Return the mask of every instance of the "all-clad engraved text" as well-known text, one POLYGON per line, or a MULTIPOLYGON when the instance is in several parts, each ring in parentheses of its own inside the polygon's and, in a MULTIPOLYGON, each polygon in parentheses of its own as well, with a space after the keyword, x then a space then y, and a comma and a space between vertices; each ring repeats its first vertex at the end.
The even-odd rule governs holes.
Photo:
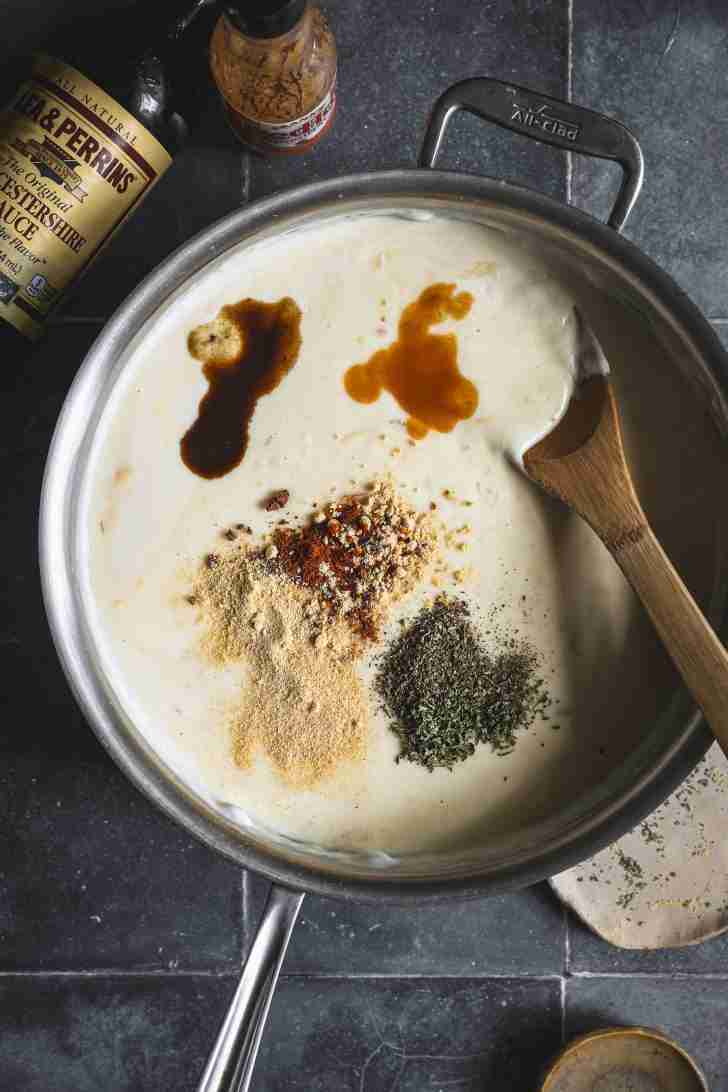
POLYGON ((580 125, 561 119, 552 112, 547 104, 534 108, 522 106, 515 101, 512 105, 511 122, 515 121, 528 127, 540 128, 543 132, 556 135, 570 141, 576 141, 580 130, 580 125))

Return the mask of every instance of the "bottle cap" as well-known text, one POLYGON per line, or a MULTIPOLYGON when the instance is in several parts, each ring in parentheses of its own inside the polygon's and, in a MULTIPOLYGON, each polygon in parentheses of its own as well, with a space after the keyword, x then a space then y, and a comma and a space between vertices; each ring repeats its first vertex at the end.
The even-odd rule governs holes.
POLYGON ((273 38, 284 34, 291 30, 301 18, 306 8, 307 0, 240 0, 236 3, 225 3, 224 12, 236 28, 249 37, 264 38, 273 38))

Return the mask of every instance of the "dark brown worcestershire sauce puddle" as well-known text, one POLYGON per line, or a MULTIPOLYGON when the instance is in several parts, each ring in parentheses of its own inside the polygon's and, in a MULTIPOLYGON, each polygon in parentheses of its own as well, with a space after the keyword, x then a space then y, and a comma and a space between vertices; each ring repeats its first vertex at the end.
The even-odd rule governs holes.
POLYGON ((187 345, 192 355, 203 362, 203 373, 209 384, 208 390, 199 403, 197 419, 182 438, 180 446, 182 460, 191 471, 206 479, 215 479, 223 476, 240 464, 248 447, 250 425, 258 400, 275 390, 296 363, 301 345, 301 311, 290 297, 274 303, 266 303, 250 299, 222 307, 214 323, 191 332, 187 345))
POLYGON ((365 363, 351 366, 344 376, 345 389, 353 400, 366 404, 375 402, 383 390, 388 391, 408 414, 407 431, 415 439, 422 439, 431 428, 441 432, 450 432, 458 422, 472 416, 478 405, 478 393, 474 384, 460 373, 457 360, 457 339, 453 333, 433 334, 429 328, 449 317, 460 320, 467 315, 473 303, 473 296, 467 292, 454 293, 455 284, 438 283, 430 286, 402 312, 398 329, 398 339, 386 348, 378 351, 365 363))

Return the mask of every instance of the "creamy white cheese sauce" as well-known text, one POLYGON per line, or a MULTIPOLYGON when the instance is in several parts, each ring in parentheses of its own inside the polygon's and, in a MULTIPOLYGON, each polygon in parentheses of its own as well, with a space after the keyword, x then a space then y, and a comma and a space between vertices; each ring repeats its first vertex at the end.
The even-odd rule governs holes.
MULTIPOLYGON (((527 481, 512 460, 558 418, 573 387, 573 300, 547 266, 504 234, 472 223, 443 219, 415 221, 379 215, 340 221, 232 252, 202 273, 155 316, 132 348, 97 431, 83 493, 85 535, 81 581, 104 671, 123 709, 166 763, 200 795, 279 832, 323 845, 400 852, 470 845, 552 813, 564 799, 597 784, 630 751, 667 702, 673 674, 640 608, 613 562, 588 528, 527 481), (433 499, 450 528, 471 524, 470 549, 450 558, 454 566, 473 566, 476 576, 464 593, 484 608, 503 603, 503 626, 516 628, 540 651, 554 702, 553 719, 522 734, 513 754, 503 759, 484 746, 451 772, 395 762, 398 745, 374 699, 367 759, 344 766, 314 790, 293 791, 280 781, 262 755, 250 771, 234 766, 228 732, 228 713, 247 677, 245 665, 212 666, 200 652, 201 627, 185 598, 196 566, 232 522, 248 523, 259 537, 280 517, 262 510, 261 501, 272 489, 290 489, 287 517, 308 515, 313 504, 362 487, 378 474, 391 472, 402 495, 424 511, 433 499), (178 446, 208 385, 186 346, 190 329, 213 318, 221 305, 250 297, 270 302, 291 295, 302 310, 302 348, 296 366, 275 392, 259 401, 252 423, 250 445, 241 466, 219 480, 202 480, 182 465, 178 446), (386 392, 372 405, 355 404, 341 382, 346 369, 396 339, 399 314, 427 285, 444 280, 474 294, 468 317, 437 327, 457 334, 460 371, 477 385, 480 403, 474 416, 446 434, 432 433, 412 447, 407 441, 403 411, 386 392)), ((643 499, 677 560, 702 594, 710 588, 715 543, 714 514, 704 468, 714 456, 707 428, 680 384, 643 348, 637 368, 628 357, 639 345, 632 334, 621 341, 606 310, 593 307, 592 320, 611 331, 611 363, 643 499)), ((394 614, 386 641, 434 590, 426 585, 394 614)))

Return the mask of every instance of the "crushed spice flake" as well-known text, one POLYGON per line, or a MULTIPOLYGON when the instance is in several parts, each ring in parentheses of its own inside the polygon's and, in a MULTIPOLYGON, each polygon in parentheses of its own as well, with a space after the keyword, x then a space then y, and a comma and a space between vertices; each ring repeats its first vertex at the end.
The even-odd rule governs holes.
POLYGON ((268 497, 264 504, 264 509, 269 512, 273 511, 277 511, 285 507, 288 503, 290 496, 290 491, 286 489, 282 489, 274 492, 268 497))
POLYGON ((539 672, 538 656, 521 638, 500 636, 501 650, 494 655, 486 649, 471 619, 469 607, 463 600, 440 595, 431 607, 424 607, 380 658, 375 685, 401 745, 399 757, 422 765, 431 771, 436 767, 449 768, 473 754, 478 743, 488 743, 499 755, 509 754, 515 745, 517 732, 530 726, 539 715, 545 718, 551 700, 539 672))
POLYGON ((270 564, 270 571, 284 576, 293 583, 311 592, 324 620, 343 615, 354 632, 368 640, 375 640, 379 634, 387 603, 395 602, 411 591, 424 576, 437 553, 438 528, 432 516, 419 513, 398 496, 390 480, 377 480, 368 494, 352 494, 315 512, 310 522, 301 528, 283 527, 275 529, 269 545, 257 554, 270 564))

